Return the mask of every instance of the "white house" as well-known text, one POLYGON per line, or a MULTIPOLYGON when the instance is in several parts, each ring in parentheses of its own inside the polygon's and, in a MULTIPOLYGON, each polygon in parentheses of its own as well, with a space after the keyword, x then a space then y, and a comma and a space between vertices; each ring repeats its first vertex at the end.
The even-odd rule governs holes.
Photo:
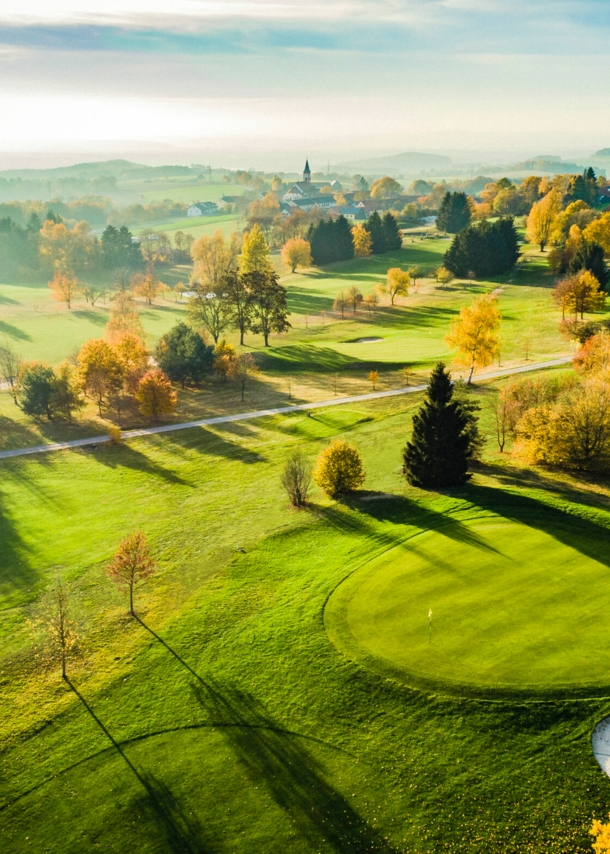
POLYGON ((216 214, 218 210, 218 206, 213 202, 208 201, 192 204, 187 210, 187 216, 189 217, 210 216, 216 214))

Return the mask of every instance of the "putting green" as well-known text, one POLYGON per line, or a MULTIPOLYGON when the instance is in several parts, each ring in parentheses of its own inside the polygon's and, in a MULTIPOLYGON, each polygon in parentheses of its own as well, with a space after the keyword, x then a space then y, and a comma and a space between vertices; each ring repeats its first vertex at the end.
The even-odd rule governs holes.
POLYGON ((608 538, 602 531, 603 542, 593 543, 579 535, 576 518, 573 529, 544 530, 497 517, 458 522, 418 534, 350 574, 332 594, 325 609, 325 624, 330 638, 339 649, 368 666, 415 684, 469 685, 481 689, 555 689, 610 684, 610 578, 608 538), (430 638, 429 610, 433 629, 430 638))

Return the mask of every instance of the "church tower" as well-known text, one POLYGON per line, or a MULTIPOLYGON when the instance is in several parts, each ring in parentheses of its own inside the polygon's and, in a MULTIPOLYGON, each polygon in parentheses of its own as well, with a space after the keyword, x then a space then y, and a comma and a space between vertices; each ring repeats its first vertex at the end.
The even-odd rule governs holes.
POLYGON ((309 165, 308 160, 306 160, 305 169, 304 167, 303 176, 303 182, 306 183, 310 183, 311 181, 311 171, 309 165))

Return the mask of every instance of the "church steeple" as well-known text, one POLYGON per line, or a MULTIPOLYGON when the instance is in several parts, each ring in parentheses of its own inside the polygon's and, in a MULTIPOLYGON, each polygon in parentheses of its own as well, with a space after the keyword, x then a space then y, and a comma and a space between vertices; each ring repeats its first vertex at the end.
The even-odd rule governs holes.
POLYGON ((307 183, 311 182, 311 171, 309 166, 308 159, 307 158, 303 174, 303 182, 307 183))

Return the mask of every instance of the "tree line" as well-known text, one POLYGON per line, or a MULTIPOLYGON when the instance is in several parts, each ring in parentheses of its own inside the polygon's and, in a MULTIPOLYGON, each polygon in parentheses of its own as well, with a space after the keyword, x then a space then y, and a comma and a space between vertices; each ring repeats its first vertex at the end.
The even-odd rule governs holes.
POLYGON ((402 245, 402 235, 395 217, 389 212, 382 217, 375 210, 366 222, 353 228, 343 215, 336 218, 322 219, 311 225, 307 233, 311 254, 314 264, 321 265, 343 260, 348 260, 357 255, 378 254, 399 249, 402 245), (365 243, 359 239, 359 234, 365 232, 365 243))

